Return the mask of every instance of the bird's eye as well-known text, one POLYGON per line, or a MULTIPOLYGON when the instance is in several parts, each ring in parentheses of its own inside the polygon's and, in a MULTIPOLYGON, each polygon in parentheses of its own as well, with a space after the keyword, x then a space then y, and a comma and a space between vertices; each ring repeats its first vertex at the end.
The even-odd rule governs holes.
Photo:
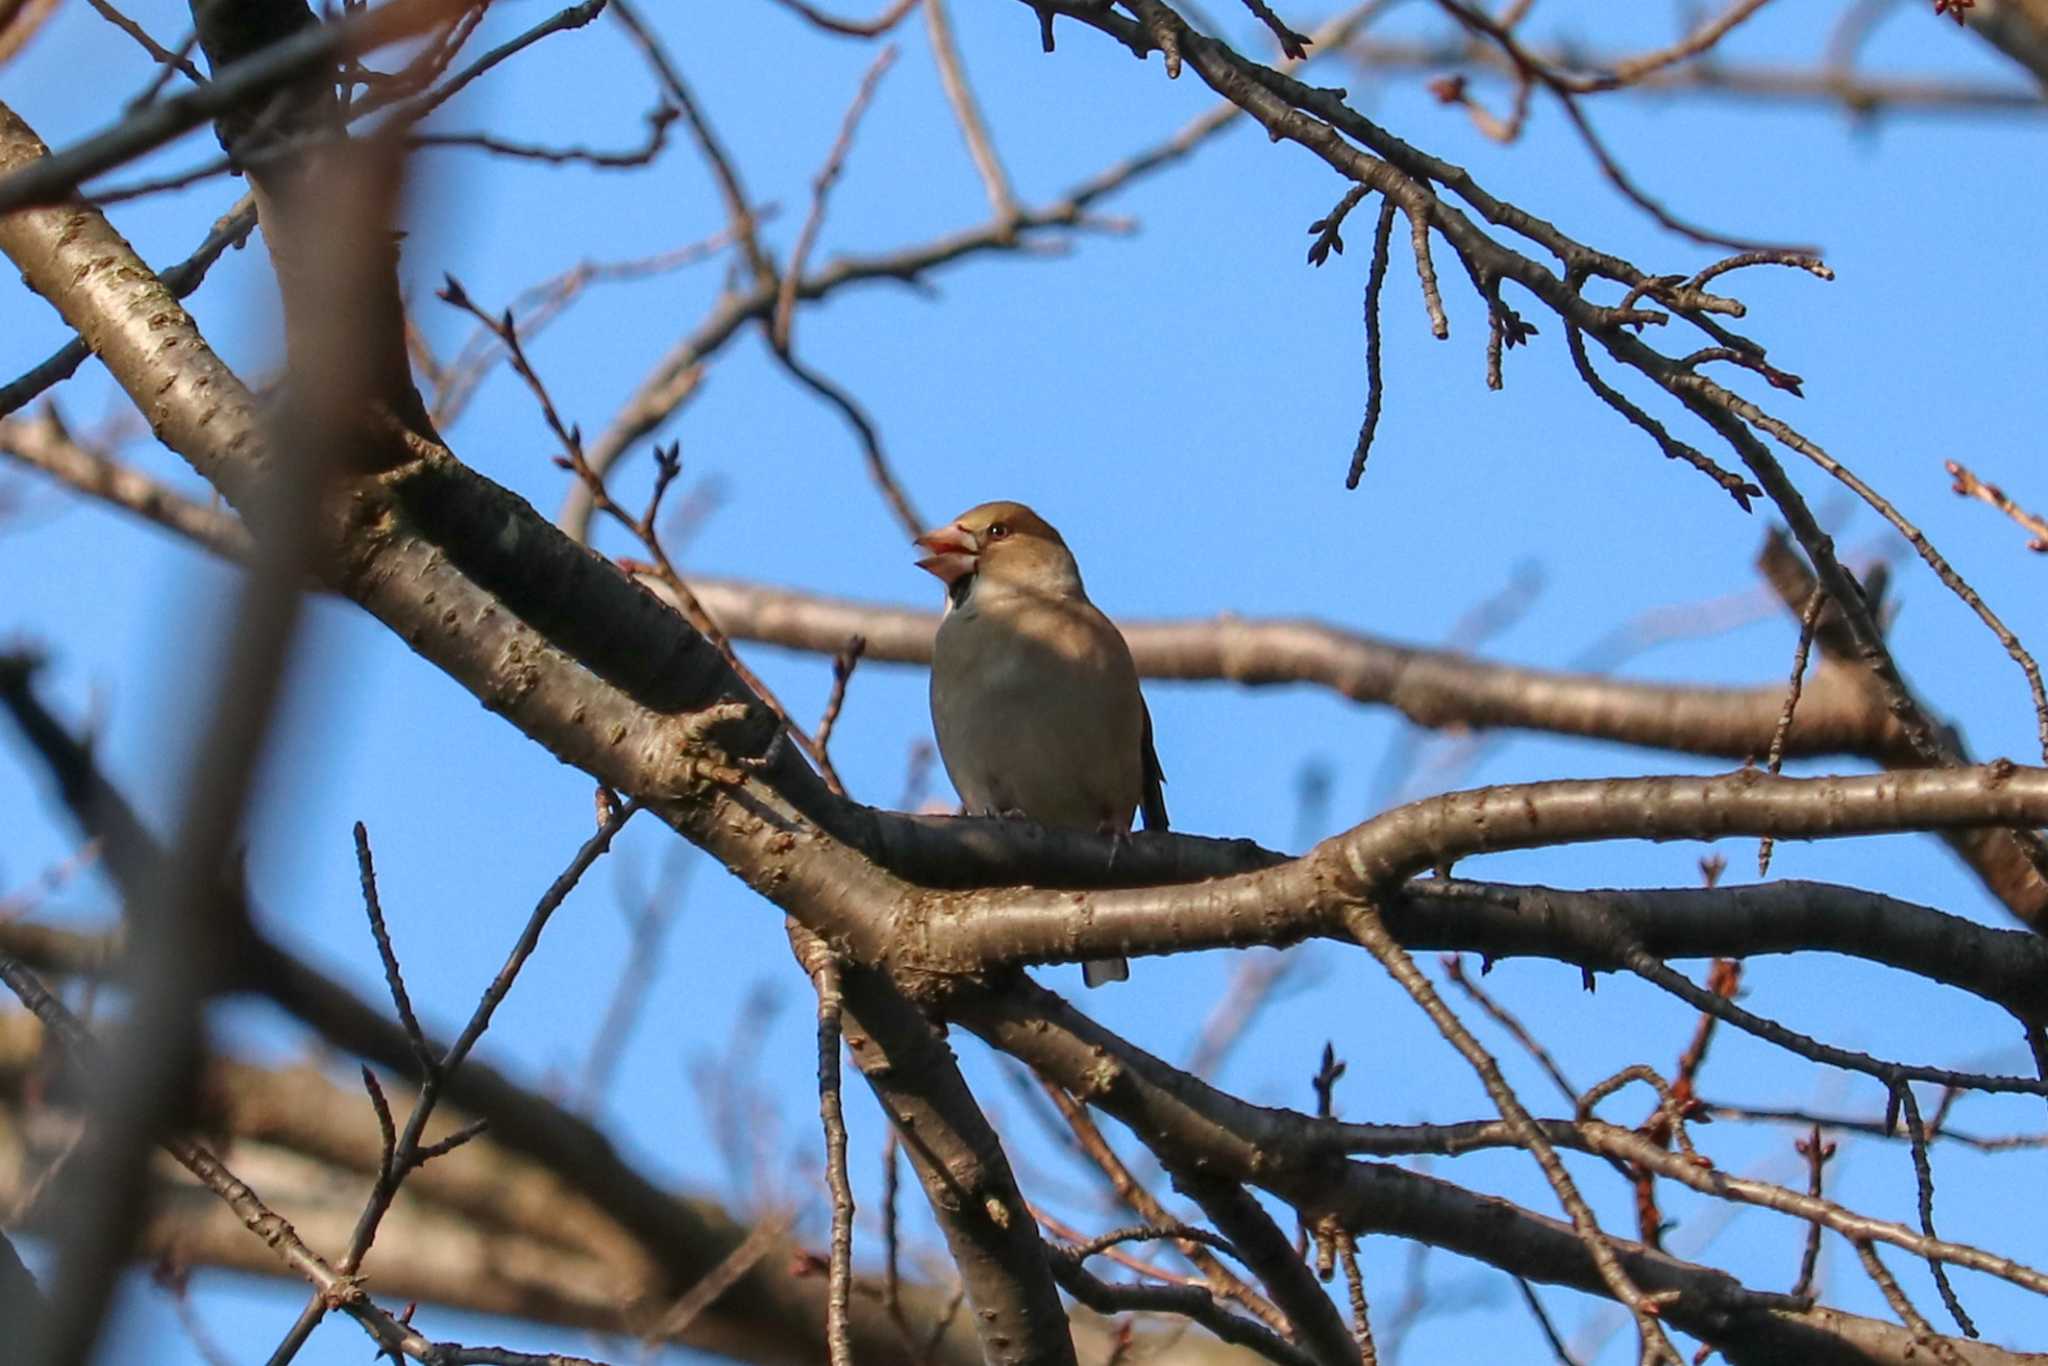
POLYGON ((999 540, 1007 538, 1011 533, 1011 528, 1007 523, 997 522, 990 525, 987 533, 990 539, 999 540))

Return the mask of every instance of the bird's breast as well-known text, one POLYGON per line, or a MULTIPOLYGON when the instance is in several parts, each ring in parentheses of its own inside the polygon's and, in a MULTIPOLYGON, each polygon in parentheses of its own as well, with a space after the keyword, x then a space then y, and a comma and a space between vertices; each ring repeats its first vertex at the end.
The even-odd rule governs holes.
POLYGON ((1035 606, 1000 613, 954 611, 944 620, 935 643, 931 698, 935 732, 948 773, 970 810, 1016 811, 1050 825, 1127 825, 1142 786, 1142 704, 1127 651, 1107 620, 1084 604, 1035 606))

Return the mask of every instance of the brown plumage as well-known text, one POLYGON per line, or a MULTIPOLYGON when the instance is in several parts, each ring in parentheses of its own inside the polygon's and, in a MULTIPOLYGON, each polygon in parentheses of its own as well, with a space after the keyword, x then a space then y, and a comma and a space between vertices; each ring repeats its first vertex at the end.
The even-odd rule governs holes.
MULTIPOLYGON (((990 502, 974 508, 915 542, 931 554, 917 563, 947 584, 948 606, 934 645, 930 704, 941 758, 969 813, 1027 818, 1043 824, 1125 833, 1141 807, 1146 829, 1166 829, 1163 777, 1154 747, 1151 724, 1128 647, 1112 622, 1088 600, 1073 556, 1056 530, 1029 508, 1016 502, 990 502)), ((1084 964, 1088 985, 1127 977, 1128 966, 1120 959, 1084 964)))

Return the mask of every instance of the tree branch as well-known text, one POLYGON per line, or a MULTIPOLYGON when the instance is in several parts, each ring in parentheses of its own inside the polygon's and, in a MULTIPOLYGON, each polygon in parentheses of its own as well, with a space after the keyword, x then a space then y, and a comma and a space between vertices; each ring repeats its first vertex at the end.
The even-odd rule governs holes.
MULTIPOLYGON (((1119 1119, 1166 1160, 1199 1165, 1217 1178, 1253 1181, 1313 1219, 1328 1213, 1353 1230, 1416 1239, 1535 1280, 1564 1284, 1596 1295, 1607 1293, 1580 1237, 1567 1225, 1397 1166, 1375 1162, 1330 1163, 1327 1148, 1311 1149, 1300 1137, 1320 1122, 1334 1135, 1346 1126, 1248 1105, 1213 1090, 1095 1025, 1049 992, 1021 983, 1002 991, 966 985, 947 998, 949 1011, 977 1035, 1119 1119)), ((1673 1326, 1711 1343, 1738 1366, 1786 1361, 1910 1365, 1926 1350, 1911 1330, 1742 1286, 1727 1275, 1616 1238, 1611 1244, 1630 1278, 1647 1293, 1675 1292, 1661 1313, 1673 1326)), ((1955 1344, 1967 1362, 2019 1366, 2028 1356, 1980 1344, 1944 1339, 1955 1344)), ((1629 1140, 1662 1162, 1682 1158, 1632 1135, 1629 1140)))
MULTIPOLYGON (((1073 1363, 1074 1350, 1045 1249, 996 1136, 964 1082, 943 1036, 879 974, 849 965, 841 969, 847 1047, 889 1117, 920 1180, 967 1289, 978 1334, 991 1363, 1073 1363)), ((807 971, 815 973, 830 955, 819 938, 792 926, 792 945, 807 971)))

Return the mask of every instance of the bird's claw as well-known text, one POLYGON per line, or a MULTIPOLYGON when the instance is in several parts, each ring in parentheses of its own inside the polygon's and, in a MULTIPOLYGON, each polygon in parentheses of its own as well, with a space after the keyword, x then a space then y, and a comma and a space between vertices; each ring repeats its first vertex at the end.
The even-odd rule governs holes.
POLYGON ((1100 833, 1107 834, 1111 840, 1110 854, 1106 866, 1106 871, 1114 871, 1120 853, 1132 847, 1133 841, 1132 833, 1128 828, 1112 822, 1105 821, 1098 829, 1100 833))

